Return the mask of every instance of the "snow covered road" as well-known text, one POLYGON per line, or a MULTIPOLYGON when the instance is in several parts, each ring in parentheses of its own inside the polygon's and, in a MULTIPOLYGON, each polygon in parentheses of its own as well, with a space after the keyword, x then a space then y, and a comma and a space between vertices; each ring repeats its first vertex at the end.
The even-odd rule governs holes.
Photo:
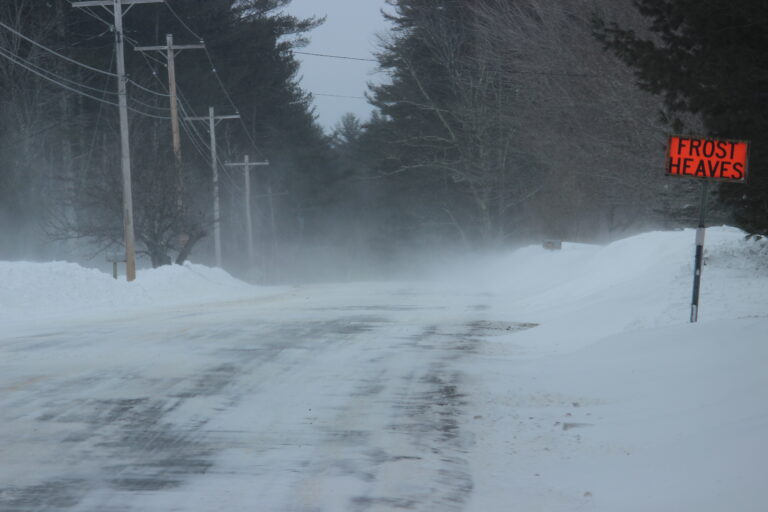
POLYGON ((447 265, 406 282, 349 283, 279 288, 252 287, 219 270, 193 265, 146 271, 130 284, 73 264, 0 263, 0 499, 0 512, 353 512, 409 510, 479 512, 521 510, 528 512, 764 511, 768 496, 764 475, 768 474, 768 313, 767 242, 747 242, 737 229, 709 229, 700 323, 688 324, 693 232, 652 232, 604 246, 565 244, 555 253, 532 247, 447 265))
MULTIPOLYGON (((455 363, 473 356, 486 328, 482 296, 446 303, 443 297, 418 295, 408 288, 357 286, 296 290, 272 298, 162 310, 138 317, 106 318, 97 323, 62 325, 2 340, 0 457, 2 461, 0 507, 5 512, 52 510, 94 511, 241 510, 462 510, 475 482, 466 457, 471 445, 467 413, 466 376, 455 363)), ((509 323, 509 330, 530 327, 509 323)))

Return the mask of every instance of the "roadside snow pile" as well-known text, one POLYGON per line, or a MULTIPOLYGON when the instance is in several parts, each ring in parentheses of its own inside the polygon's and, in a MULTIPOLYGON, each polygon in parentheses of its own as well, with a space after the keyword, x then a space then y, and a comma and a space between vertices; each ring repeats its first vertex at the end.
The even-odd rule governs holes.
POLYGON ((256 287, 235 279, 223 270, 194 264, 176 265, 139 271, 135 282, 129 283, 122 279, 116 280, 110 275, 95 269, 85 268, 75 263, 61 262, 41 263, 0 261, 0 321, 5 322, 15 321, 20 322, 49 317, 86 312, 103 312, 147 307, 152 308, 210 301, 255 297, 268 293, 268 289, 256 287))
MULTIPOLYGON (((537 328, 484 340, 482 378, 484 392, 474 399, 470 417, 490 419, 472 430, 478 441, 470 460, 476 472, 475 498, 469 511, 494 510, 500 501, 518 510, 564 511, 588 510, 593 512, 667 510, 710 512, 729 510, 756 512, 764 510, 768 494, 763 480, 768 468, 768 407, 765 399, 768 386, 768 246, 765 241, 747 241, 740 230, 724 227, 707 229, 698 324, 689 323, 694 247, 694 230, 647 233, 602 247, 566 244, 556 253, 532 246, 505 257, 506 279, 495 285, 500 301, 493 311, 496 318, 538 323, 537 328)), ((499 272, 499 268, 487 267, 486 272, 499 272)))
MULTIPOLYGON (((489 258, 468 276, 473 286, 480 285, 501 298, 496 309, 513 313, 516 319, 540 323, 542 327, 525 334, 540 339, 541 343, 561 343, 563 337, 552 331, 568 325, 570 347, 576 348, 592 342, 595 338, 638 329, 668 326, 685 323, 689 320, 692 289, 695 229, 681 231, 651 232, 621 240, 605 246, 565 243, 561 251, 549 251, 537 246, 526 247, 500 258, 489 258)), ((701 322, 767 315, 768 311, 768 246, 764 241, 746 241, 744 231, 730 227, 707 228, 705 246, 705 264, 702 275, 699 318, 701 322)))

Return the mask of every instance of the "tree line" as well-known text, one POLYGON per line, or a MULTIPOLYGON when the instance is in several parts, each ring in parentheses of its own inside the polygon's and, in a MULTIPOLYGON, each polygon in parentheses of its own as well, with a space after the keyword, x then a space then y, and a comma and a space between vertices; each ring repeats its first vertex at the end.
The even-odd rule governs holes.
POLYGON ((457 1, 391 0, 387 11, 393 30, 383 41, 379 61, 389 80, 371 88, 370 99, 378 108, 376 116, 362 127, 353 146, 366 164, 360 170, 362 180, 373 177, 386 183, 378 188, 382 202, 399 206, 388 211, 388 229, 429 244, 432 237, 450 238, 471 245, 548 238, 592 241, 609 239, 652 227, 681 227, 697 222, 698 183, 664 177, 666 143, 669 134, 680 133, 751 140, 753 149, 749 184, 720 187, 710 199, 710 222, 733 222, 751 232, 767 232, 766 223, 764 141, 766 59, 762 51, 766 37, 765 5, 751 0, 734 8, 724 1, 684 2, 657 0, 578 0, 566 3, 537 0, 485 0, 457 1))
MULTIPOLYGON (((173 9, 145 4, 131 11, 125 23, 133 45, 165 45, 165 33, 174 33, 179 43, 204 39, 214 62, 193 52, 179 54, 177 72, 185 114, 205 115, 209 105, 219 113, 239 112, 243 122, 221 123, 218 139, 223 160, 269 159, 270 167, 253 172, 257 261, 243 262, 242 171, 230 171, 222 177, 226 254, 235 255, 224 265, 236 270, 259 269, 272 275, 322 246, 344 254, 346 261, 391 260, 402 248, 499 246, 551 238, 600 242, 645 229, 692 225, 698 202, 696 182, 664 177, 666 140, 671 132, 752 140, 749 184, 718 187, 713 196, 713 221, 734 223, 755 234, 768 234, 766 163, 766 6, 759 0, 746 0, 736 5, 720 0, 577 0, 562 3, 539 0, 389 0, 383 12, 392 27, 381 39, 377 59, 387 79, 370 87, 367 97, 376 110, 369 120, 346 115, 329 135, 315 123, 310 94, 301 89, 292 51, 304 44, 321 19, 300 20, 283 13, 290 0, 174 0, 173 9)), ((0 32, 0 152, 0 258, 23 257, 41 238, 61 240, 48 251, 68 251, 87 240, 92 253, 118 247, 122 236, 116 109, 92 98, 112 100, 113 79, 68 63, 4 29, 0 32), (42 68, 88 95, 76 94, 33 73, 42 68)), ((155 266, 210 251, 211 187, 205 128, 184 123, 182 164, 184 208, 179 208, 166 98, 153 92, 167 92, 162 62, 129 50, 127 55, 132 87, 131 119, 137 235, 141 250, 155 266)), ((96 13, 71 8, 67 2, 6 1, 0 7, 1 21, 49 48, 98 69, 114 70, 113 37, 96 13)))
MULTIPOLYGON (((128 77, 134 210, 137 247, 153 266, 186 259, 191 254, 206 252, 212 230, 210 153, 207 123, 182 122, 181 188, 177 181, 169 118, 168 82, 163 54, 134 51, 135 47, 166 44, 166 34, 174 34, 176 44, 205 42, 206 52, 180 52, 175 59, 181 117, 207 116, 209 105, 219 114, 240 114, 240 120, 221 124, 216 131, 220 161, 240 161, 246 153, 254 160, 268 160, 271 165, 253 176, 259 190, 272 190, 270 223, 259 231, 266 248, 279 236, 297 237, 308 228, 305 221, 320 199, 318 183, 332 170, 332 157, 326 137, 313 118, 310 95, 298 87, 298 64, 291 51, 305 44, 307 33, 322 21, 318 19, 296 19, 282 10, 291 0, 176 0, 171 4, 140 4, 125 13, 126 66, 128 77), (180 187, 184 194, 181 208, 176 194, 180 187)), ((78 9, 63 1, 8 0, 0 5, 0 20, 10 29, 0 29, 0 118, 0 234, 3 238, 0 258, 19 258, 41 253, 46 257, 91 255, 120 250, 123 228, 118 117, 116 103, 114 36, 110 26, 111 14, 97 7, 78 9)), ((229 254, 245 250, 242 236, 233 235, 235 225, 243 221, 240 211, 227 207, 231 195, 242 202, 242 173, 222 167, 222 223, 229 225, 229 254)))

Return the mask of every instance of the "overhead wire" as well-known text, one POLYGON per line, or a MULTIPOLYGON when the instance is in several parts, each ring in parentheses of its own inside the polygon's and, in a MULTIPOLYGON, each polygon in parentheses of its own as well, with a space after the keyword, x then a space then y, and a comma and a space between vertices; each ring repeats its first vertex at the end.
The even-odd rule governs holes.
POLYGON ((22 39, 45 51, 73 64, 80 66, 91 71, 115 77, 119 76, 117 74, 105 71, 88 65, 66 56, 30 38, 9 26, 4 23, 0 22, 0 27, 1 27, 13 33, 22 39))
MULTIPOLYGON (((507 73, 512 74, 535 75, 555 76, 578 77, 596 77, 601 75, 594 73, 559 71, 525 70, 508 70, 507 73)), ((320 57, 347 60, 371 62, 379 62, 378 60, 369 58, 362 58, 329 54, 299 51, 294 50, 293 53, 296 54, 320 57)))
MULTIPOLYGON (((184 125, 187 125, 186 129, 191 130, 196 135, 198 144, 203 146, 204 149, 207 150, 207 157, 202 149, 197 151, 205 157, 206 161, 211 162, 211 146, 209 142, 207 142, 204 135, 200 134, 198 126, 194 121, 188 121, 184 120, 184 125)), ((228 178, 236 188, 241 189, 241 187, 238 183, 234 182, 228 172, 226 164, 218 153, 216 158, 217 166, 228 178)), ((182 91, 178 90, 180 102, 180 106, 185 117, 201 117, 195 115, 189 116, 185 107, 184 104, 188 102, 182 91)))
POLYGON ((23 61, 28 65, 35 68, 40 73, 48 75, 53 79, 92 91, 97 93, 106 94, 114 96, 118 96, 117 92, 87 85, 60 75, 43 67, 35 63, 29 59, 12 52, 6 48, 0 47, 0 50, 5 52, 11 55, 15 58, 23 61))
MULTIPOLYGON (((224 93, 235 113, 239 115, 240 113, 231 96, 227 90, 216 69, 216 67, 212 57, 206 45, 204 47, 205 53, 211 65, 212 71, 218 82, 220 87, 224 93)), ((256 151, 260 157, 266 159, 266 156, 256 143, 254 138, 246 125, 241 115, 238 118, 243 129, 252 146, 256 151)))
MULTIPOLYGON (((169 0, 166 0, 164 3, 174 17, 190 34, 201 42, 207 58, 211 67, 211 71, 229 104, 236 114, 240 114, 239 108, 236 105, 218 73, 212 57, 202 37, 189 26, 173 8, 169 0)), ((254 139, 244 122, 243 117, 238 117, 246 136, 254 149, 262 158, 266 158, 254 139)), ((149 58, 165 68, 166 64, 151 56, 147 56, 145 52, 140 52, 153 74, 167 91, 167 87, 160 81, 156 70, 148 61, 149 58)), ((191 129, 196 137, 192 137, 189 132, 190 140, 198 139, 196 142, 210 148, 193 124, 191 129)), ((182 98, 179 87, 177 86, 178 97, 180 109, 184 109, 182 98)), ((130 38, 126 37, 126 41, 134 48, 139 45, 130 38)), ((169 94, 163 94, 167 97, 169 94)), ((224 164, 220 161, 220 165, 224 164)))
MULTIPOLYGON (((197 123, 187 119, 193 117, 203 117, 197 115, 191 107, 184 93, 177 83, 177 97, 179 109, 181 114, 180 119, 180 124, 182 129, 187 136, 197 154, 207 163, 211 164, 211 147, 204 134, 202 134, 197 123)), ((225 176, 228 181, 234 188, 240 192, 244 191, 243 186, 232 176, 228 167, 221 157, 217 153, 216 163, 219 170, 219 176, 225 176)), ((160 85, 167 90, 169 89, 159 77, 156 70, 146 57, 145 62, 160 85)))
MULTIPOLYGON (((190 117, 201 117, 195 115, 182 91, 177 85, 179 107, 182 113, 182 127, 187 134, 195 149, 204 159, 210 161, 211 147, 199 130, 195 122, 185 120, 190 117), (189 115, 190 111, 193 115, 189 115)), ((219 75, 212 57, 202 37, 192 29, 178 14, 172 7, 170 0, 165 0, 165 4, 176 19, 189 33, 203 44, 205 53, 211 67, 212 72, 232 109, 239 115, 240 111, 219 75)), ((236 189, 242 191, 242 187, 231 175, 225 163, 217 156, 217 162, 218 167, 236 189)), ((246 135, 253 147, 262 158, 266 158, 259 148, 241 116, 238 117, 246 135)), ((156 71, 149 65, 158 80, 156 71)))
MULTIPOLYGON (((209 163, 211 162, 211 148, 204 135, 200 133, 198 126, 195 122, 186 120, 191 117, 198 117, 190 106, 182 90, 177 86, 177 97, 179 109, 181 114, 180 119, 180 124, 195 150, 203 159, 209 163)), ((146 57, 145 62, 160 85, 168 91, 168 87, 159 77, 156 70, 146 57)), ((217 163, 219 168, 225 169, 224 162, 217 156, 217 163)))
MULTIPOLYGON (((105 34, 110 31, 114 31, 114 25, 110 22, 102 18, 95 13, 88 7, 81 8, 87 14, 110 27, 110 30, 104 32, 98 36, 94 36, 94 38, 105 34)), ((152 94, 165 97, 169 96, 147 88, 127 76, 125 78, 127 83, 130 83, 142 91, 152 94)), ((137 42, 131 38, 124 34, 123 35, 124 41, 128 42, 130 46, 135 49, 137 42)), ((70 59, 51 50, 48 50, 55 54, 73 62, 88 67, 88 66, 72 59, 70 59)), ((118 74, 114 73, 110 73, 111 76, 118 77, 118 74)), ((89 67, 89 68, 103 73, 103 71, 89 67)))
MULTIPOLYGON (((170 1, 166 0, 164 3, 168 8, 171 13, 182 26, 193 36, 201 42, 204 51, 211 67, 211 71, 225 96, 231 108, 239 115, 240 111, 223 82, 218 72, 212 56, 203 38, 193 30, 189 26, 173 8, 170 1)), ((259 147, 243 119, 241 115, 238 119, 251 145, 261 158, 266 158, 263 152, 259 147)))
POLYGON ((157 111, 166 113, 170 113, 170 107, 164 107, 150 104, 137 99, 133 97, 128 98, 129 103, 132 102, 144 107, 157 111))
MULTIPOLYGON (((142 85, 129 77, 127 81, 140 90, 161 97, 166 98, 170 98, 170 93, 165 91, 165 93, 156 91, 142 85)), ((166 64, 145 52, 139 52, 140 54, 145 60, 150 59, 162 66, 166 67, 166 64)), ((138 45, 138 41, 124 35, 124 39, 135 52, 138 45)), ((150 67, 153 75, 157 76, 157 72, 154 68, 150 67)), ((163 85, 166 91, 168 89, 163 85)))
POLYGON ((129 78, 128 77, 127 82, 138 89, 151 94, 161 97, 165 98, 169 98, 170 96, 169 94, 165 94, 155 91, 143 86, 134 80, 129 78))
POLYGON ((374 62, 379 62, 375 59, 335 55, 330 54, 318 53, 299 51, 293 51, 294 54, 313 56, 328 58, 332 58, 336 59, 357 61, 374 62))
MULTIPOLYGON (((180 119, 180 124, 182 129, 186 134, 194 149, 203 160, 209 163, 211 162, 211 151, 210 144, 206 142, 204 135, 200 133, 197 124, 193 121, 188 121, 187 118, 192 117, 197 117, 191 107, 186 106, 188 103, 184 94, 177 85, 177 97, 179 109, 181 114, 180 119)), ((227 178, 235 187, 240 187, 229 174, 228 170, 221 158, 217 157, 217 166, 227 178)), ((160 85, 168 90, 167 86, 162 81, 159 77, 156 70, 151 64, 148 59, 144 58, 145 62, 160 85)))
POLYGON ((313 96, 328 97, 342 98, 349 99, 356 99, 367 100, 367 98, 363 96, 338 95, 338 94, 316 93, 311 93, 313 96))
POLYGON ((161 120, 171 120, 170 116, 167 116, 152 114, 142 111, 134 107, 129 106, 126 108, 130 111, 145 117, 161 120))
POLYGON ((82 7, 82 11, 89 15, 93 18, 103 23, 112 29, 114 29, 114 23, 108 20, 106 20, 97 14, 89 7, 82 7))
MULTIPOLYGON (((199 148, 200 141, 196 139, 203 139, 198 133, 192 133, 187 125, 187 123, 184 119, 184 117, 188 117, 188 112, 185 107, 182 100, 183 95, 176 98, 182 115, 181 118, 181 125, 197 152, 205 159, 210 158, 199 148)), ((168 95, 170 98, 170 92, 167 85, 161 80, 156 70, 144 52, 140 52, 147 66, 150 70, 155 80, 159 83, 161 87, 168 91, 168 95)))
MULTIPOLYGON (((41 49, 50 54, 62 59, 67 62, 81 67, 90 71, 115 78, 118 78, 118 74, 103 70, 86 64, 62 54, 40 43, 2 22, 0 22, 0 27, 9 31, 18 37, 41 49)), ((26 59, 26 63, 37 68, 43 72, 55 76, 59 81, 67 82, 92 91, 110 95, 117 96, 117 92, 98 89, 64 77, 46 69, 26 59)), ((142 91, 152 94, 167 97, 167 96, 147 88, 127 77, 126 81, 142 91)), ((12 54, 21 59, 25 59, 17 54, 12 54)), ((106 22, 97 16, 97 19, 106 22)))
POLYGON ((202 41, 203 38, 200 36, 189 27, 187 23, 183 21, 183 20, 176 12, 173 8, 171 4, 170 0, 166 0, 164 3, 172 14, 181 24, 187 31, 197 39, 202 41))
MULTIPOLYGON (((0 47, 0 58, 1 56, 41 78, 51 83, 76 94, 93 100, 98 102, 115 106, 119 106, 119 103, 95 95, 78 88, 79 87, 85 88, 104 95, 111 94, 115 94, 113 92, 88 86, 84 84, 70 80, 44 68, 4 48, 0 47), (68 85, 70 84, 76 84, 76 86, 68 85)), ((129 106, 128 110, 140 115, 147 117, 161 119, 169 119, 169 117, 152 114, 143 111, 137 108, 129 106)))
POLYGON ((99 102, 114 106, 118 106, 118 103, 112 102, 98 97, 60 82, 37 70, 33 67, 25 63, 23 59, 18 58, 15 54, 8 52, 4 49, 0 47, 0 56, 4 57, 15 64, 52 83, 81 96, 89 98, 99 102))

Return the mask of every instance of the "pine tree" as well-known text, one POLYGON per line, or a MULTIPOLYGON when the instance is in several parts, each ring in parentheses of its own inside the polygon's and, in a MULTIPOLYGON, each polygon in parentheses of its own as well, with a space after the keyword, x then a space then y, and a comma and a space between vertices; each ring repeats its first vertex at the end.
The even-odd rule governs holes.
MULTIPOLYGON (((736 223, 750 233, 768 234, 768 52, 768 4, 763 0, 744 0, 737 2, 722 0, 635 0, 635 7, 649 20, 651 33, 647 38, 619 26, 597 21, 596 32, 605 45, 636 70, 637 81, 641 87, 663 97, 672 112, 693 114, 701 117, 708 136, 751 141, 750 169, 747 185, 729 185, 721 187, 721 197, 731 209, 736 223)), ((678 118, 670 121, 674 130, 684 128, 678 118)))

